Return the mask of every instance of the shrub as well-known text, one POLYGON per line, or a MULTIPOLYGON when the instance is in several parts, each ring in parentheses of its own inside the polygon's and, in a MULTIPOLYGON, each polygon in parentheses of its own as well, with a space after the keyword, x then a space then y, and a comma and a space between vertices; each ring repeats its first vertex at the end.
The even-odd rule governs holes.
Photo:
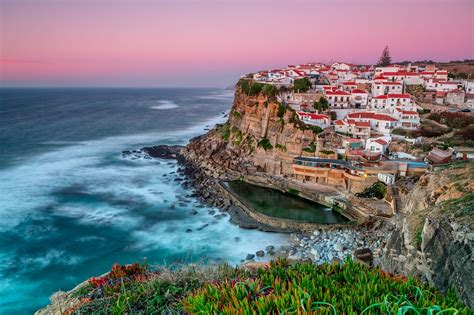
POLYGON ((262 90, 262 93, 269 98, 271 98, 275 97, 278 91, 276 87, 272 85, 268 84, 265 84, 262 90))
POLYGON ((386 188, 387 188, 385 184, 381 182, 377 182, 372 185, 366 188, 363 192, 356 194, 358 197, 367 198, 374 198, 381 199, 385 197, 386 192, 386 188))
POLYGON ((304 92, 308 91, 311 87, 311 83, 309 79, 307 78, 300 78, 302 79, 297 79, 294 81, 293 88, 295 91, 304 92))
POLYGON ((310 153, 314 153, 316 150, 316 145, 314 141, 313 140, 309 146, 303 149, 303 151, 310 153))
POLYGON ((269 139, 265 138, 263 138, 263 139, 259 141, 257 146, 263 148, 266 152, 266 150, 270 150, 273 149, 273 145, 271 144, 269 139))
POLYGON ((291 188, 288 188, 287 191, 288 193, 294 195, 299 196, 300 193, 299 190, 291 188))
POLYGON ((228 141, 230 136, 231 132, 230 128, 229 123, 226 123, 222 125, 218 128, 218 133, 220 134, 223 139, 223 140, 228 141))
POLYGON ((279 103, 278 106, 277 116, 281 118, 283 118, 287 110, 287 106, 283 104, 279 103))
POLYGON ((237 278, 208 284, 182 300, 184 311, 193 314, 406 314, 433 314, 451 308, 452 313, 458 312, 453 308, 459 308, 460 313, 467 314, 469 310, 462 305, 451 290, 446 297, 413 279, 390 274, 377 269, 372 269, 348 259, 342 264, 328 264, 317 266, 310 263, 299 263, 291 265, 285 260, 272 261, 267 269, 261 268, 244 278, 237 278))
POLYGON ((236 118, 240 118, 241 117, 241 113, 235 110, 232 111, 232 116, 236 118))
POLYGON ((248 95, 253 96, 259 95, 263 89, 264 85, 265 84, 261 83, 253 82, 250 87, 248 94, 248 95))
POLYGON ((286 152, 287 150, 286 146, 285 145, 277 144, 275 146, 276 149, 286 152))
POLYGON ((326 150, 323 150, 319 151, 319 152, 325 155, 331 155, 335 153, 334 151, 326 150))

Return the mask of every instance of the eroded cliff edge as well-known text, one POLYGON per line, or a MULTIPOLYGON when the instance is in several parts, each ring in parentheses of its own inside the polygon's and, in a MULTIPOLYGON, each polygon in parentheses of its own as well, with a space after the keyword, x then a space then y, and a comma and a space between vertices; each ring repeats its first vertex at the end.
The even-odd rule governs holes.
MULTIPOLYGON (((399 213, 391 219, 385 220, 379 226, 388 234, 388 242, 382 242, 381 254, 376 263, 387 271, 418 276, 443 291, 451 287, 456 289, 465 301, 470 305, 474 305, 474 259, 472 254, 474 246, 474 199, 473 195, 474 177, 473 162, 447 168, 443 170, 437 169, 430 171, 418 180, 410 178, 397 184, 399 213)), ((294 111, 282 107, 275 98, 261 94, 250 97, 237 86, 234 102, 227 122, 215 128, 203 136, 193 139, 182 152, 185 160, 199 171, 199 177, 207 176, 198 181, 198 185, 204 186, 208 184, 207 180, 247 178, 266 186, 281 189, 291 184, 293 158, 308 155, 307 148, 314 149, 317 144, 319 131, 305 127, 298 119, 294 111)), ((305 191, 326 194, 336 198, 339 194, 348 197, 347 192, 339 191, 331 187, 317 185, 305 191)))

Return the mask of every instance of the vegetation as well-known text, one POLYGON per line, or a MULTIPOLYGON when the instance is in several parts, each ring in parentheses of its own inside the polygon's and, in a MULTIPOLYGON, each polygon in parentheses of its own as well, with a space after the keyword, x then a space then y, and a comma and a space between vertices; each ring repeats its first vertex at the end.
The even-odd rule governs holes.
POLYGON ((311 83, 309 79, 305 77, 306 78, 297 79, 294 81, 293 88, 294 91, 304 92, 308 91, 311 87, 311 83))
POLYGON ((232 116, 238 118, 242 117, 241 116, 241 113, 235 110, 232 111, 232 116))
POLYGON ((258 147, 260 147, 264 149, 265 151, 273 149, 273 145, 271 144, 269 139, 265 138, 264 138, 258 142, 258 147))
POLYGON ((269 98, 272 98, 276 96, 278 92, 278 90, 274 85, 266 84, 265 84, 262 90, 262 93, 269 98))
POLYGON ((228 122, 227 122, 219 127, 218 126, 217 132, 220 134, 224 141, 228 141, 231 133, 230 126, 228 122))
POLYGON ((189 313, 196 314, 348 314, 434 314, 442 311, 447 314, 467 314, 469 310, 460 303, 452 291, 445 297, 412 279, 392 275, 376 269, 372 269, 348 259, 344 264, 326 264, 318 267, 308 263, 299 263, 291 266, 284 259, 271 263, 267 269, 258 269, 254 274, 205 285, 202 289, 187 296, 182 303, 184 310, 189 313))
POLYGON ((80 301, 73 307, 64 311, 68 314, 160 314, 277 314, 433 314, 467 314, 471 311, 463 305, 451 290, 445 296, 412 278, 394 275, 355 262, 348 258, 343 264, 337 263, 316 266, 308 262, 302 262, 291 265, 284 259, 274 261, 264 268, 235 268, 225 264, 206 268, 193 265, 173 269, 163 268, 151 272, 146 264, 134 264, 127 266, 114 265, 111 272, 104 276, 91 279, 72 294, 80 301))
POLYGON ((277 144, 275 146, 276 149, 286 152, 287 150, 286 146, 285 145, 277 144))
POLYGON ((326 155, 331 155, 336 153, 334 151, 326 150, 322 150, 318 152, 321 152, 319 153, 326 155))
POLYGON ((278 107, 277 115, 279 118, 283 118, 287 110, 288 106, 280 103, 279 102, 278 107))
POLYGON ((387 188, 385 184, 381 182, 377 182, 372 185, 366 188, 363 192, 356 194, 358 197, 367 198, 373 198, 382 199, 385 197, 386 191, 387 188))
POLYGON ((381 56, 378 61, 377 66, 385 67, 390 65, 392 61, 390 53, 389 48, 390 47, 386 46, 383 51, 381 56))
POLYGON ((470 115, 463 113, 441 112, 443 113, 434 113, 430 114, 428 118, 439 123, 444 124, 451 128, 456 129, 464 128, 470 125, 474 125, 474 117, 470 115))
POLYGON ((324 97, 320 97, 320 99, 316 102, 313 103, 313 108, 319 112, 320 113, 325 111, 329 109, 329 104, 326 98, 324 97))
POLYGON ((309 146, 303 149, 303 151, 310 153, 314 153, 316 150, 316 145, 314 141, 313 140, 309 146))

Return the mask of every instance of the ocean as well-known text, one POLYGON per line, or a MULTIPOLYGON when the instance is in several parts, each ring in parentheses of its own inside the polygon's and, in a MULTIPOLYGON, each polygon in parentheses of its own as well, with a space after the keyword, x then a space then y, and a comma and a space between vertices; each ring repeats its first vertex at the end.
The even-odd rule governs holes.
POLYGON ((177 262, 201 262, 210 263, 226 261, 236 265, 247 255, 270 245, 278 245, 287 243, 286 235, 242 229, 230 223, 228 216, 217 220, 209 211, 216 210, 189 196, 192 192, 179 185, 176 162, 144 159, 133 160, 122 157, 122 151, 160 144, 186 144, 188 140, 225 119, 223 115, 231 109, 233 91, 214 89, 183 89, 59 88, 19 89, 1 88, 0 96, 0 314, 29 314, 49 303, 49 296, 56 291, 70 289, 80 282, 108 271, 113 263, 127 264, 137 261, 146 261, 151 265, 167 265, 177 262))

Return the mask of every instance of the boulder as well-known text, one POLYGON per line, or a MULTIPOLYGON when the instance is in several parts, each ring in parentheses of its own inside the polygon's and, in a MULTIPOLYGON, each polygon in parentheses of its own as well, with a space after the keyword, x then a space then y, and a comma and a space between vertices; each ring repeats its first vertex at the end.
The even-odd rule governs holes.
POLYGON ((373 261, 373 255, 372 251, 368 248, 362 248, 360 249, 356 249, 353 254, 355 260, 371 266, 373 261))
POLYGON ((265 254, 266 253, 262 250, 260 250, 256 252, 256 256, 259 257, 263 257, 265 254))
POLYGON ((246 260, 250 260, 254 259, 255 255, 253 254, 247 254, 246 259, 246 260))

